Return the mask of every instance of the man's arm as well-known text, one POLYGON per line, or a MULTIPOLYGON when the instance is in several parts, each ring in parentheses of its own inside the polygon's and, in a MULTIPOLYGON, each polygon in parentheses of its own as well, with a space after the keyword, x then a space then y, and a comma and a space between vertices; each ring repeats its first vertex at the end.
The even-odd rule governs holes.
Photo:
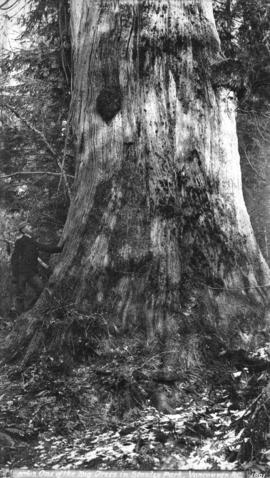
POLYGON ((46 244, 42 244, 35 241, 34 241, 37 248, 39 250, 50 253, 50 254, 54 253, 58 253, 62 252, 64 245, 63 243, 61 246, 51 246, 46 244))
POLYGON ((39 257, 38 256, 38 260, 39 264, 45 269, 48 270, 50 268, 48 264, 47 264, 39 257))

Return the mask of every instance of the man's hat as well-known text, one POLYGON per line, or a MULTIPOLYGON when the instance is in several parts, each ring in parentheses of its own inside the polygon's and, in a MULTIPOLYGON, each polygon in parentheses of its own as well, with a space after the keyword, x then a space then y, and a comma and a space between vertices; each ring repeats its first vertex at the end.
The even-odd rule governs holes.
POLYGON ((28 225, 27 221, 25 221, 21 222, 18 226, 18 230, 21 231, 28 225))

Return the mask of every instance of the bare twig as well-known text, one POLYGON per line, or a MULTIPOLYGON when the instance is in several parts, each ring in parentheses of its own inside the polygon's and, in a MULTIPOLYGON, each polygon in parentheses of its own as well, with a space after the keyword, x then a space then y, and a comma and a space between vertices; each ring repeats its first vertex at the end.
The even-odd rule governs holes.
POLYGON ((2 105, 3 107, 8 109, 9 110, 24 123, 25 123, 27 127, 37 134, 44 143, 53 156, 56 157, 57 155, 56 151, 54 149, 47 140, 44 134, 36 128, 25 118, 12 106, 9 104, 7 104, 6 103, 2 105))
POLYGON ((9 3, 10 0, 5 0, 0 6, 0 10, 8 10, 10 9, 18 3, 18 0, 15 0, 13 4, 4 8, 4 6, 8 3, 9 3))
POLYGON ((59 159, 58 158, 58 154, 54 149, 50 143, 48 141, 43 133, 36 128, 25 118, 12 106, 9 104, 5 103, 1 105, 10 111, 24 123, 26 124, 26 126, 38 135, 52 155, 56 160, 58 166, 64 179, 65 185, 70 199, 71 195, 71 192, 65 171, 62 169, 62 165, 59 159))
POLYGON ((262 128, 260 124, 259 123, 258 118, 255 114, 253 118, 254 122, 254 123, 256 127, 256 129, 262 140, 268 143, 270 142, 270 138, 265 136, 262 131, 262 128))
MULTIPOLYGON (((70 126, 72 115, 73 104, 73 100, 71 100, 69 107, 68 116, 66 126, 66 130, 65 141, 64 145, 63 156, 61 164, 61 172, 65 170, 65 164, 67 153, 68 142, 69 138, 70 126)), ((63 175, 62 174, 59 183, 59 187, 60 187, 63 175)))
POLYGON ((243 149, 245 156, 246 159, 248 163, 251 168, 262 181, 266 183, 266 179, 262 176, 261 175, 252 164, 247 153, 245 149, 243 149))
POLYGON ((264 238, 265 244, 266 256, 268 260, 269 258, 269 250, 268 245, 267 230, 265 226, 264 228, 264 238))
MULTIPOLYGON (((45 171, 21 171, 23 172, 18 171, 10 174, 0 176, 0 181, 1 179, 5 179, 18 175, 46 175, 61 176, 62 173, 53 172, 45 171)), ((66 176, 71 178, 74 179, 74 176, 67 174, 66 176)))
POLYGON ((18 15, 21 11, 25 9, 26 4, 31 2, 28 2, 30 1, 26 2, 26 0, 25 1, 26 3, 21 6, 22 7, 18 9, 20 10, 14 11, 16 12, 11 15, 10 14, 8 15, 9 19, 10 20, 11 20, 17 16, 18 16, 18 15))
POLYGON ((58 18, 59 28, 60 46, 61 59, 62 67, 64 72, 67 85, 69 84, 68 74, 66 69, 65 62, 64 54, 63 35, 62 26, 61 11, 63 7, 63 2, 60 2, 58 10, 58 18))
MULTIPOLYGON (((63 6, 63 1, 61 1, 59 5, 58 12, 58 16, 59 36, 61 44, 60 45, 61 61, 67 85, 69 85, 69 79, 65 63, 64 51, 63 38, 62 19, 61 17, 63 6)), ((65 141, 64 145, 63 156, 61 164, 61 172, 63 173, 65 170, 65 163, 67 154, 67 150, 69 135, 70 125, 72 113, 72 102, 70 102, 67 121, 66 126, 66 130, 65 141)), ((59 182, 58 189, 60 188, 63 176, 63 174, 62 174, 59 182)))

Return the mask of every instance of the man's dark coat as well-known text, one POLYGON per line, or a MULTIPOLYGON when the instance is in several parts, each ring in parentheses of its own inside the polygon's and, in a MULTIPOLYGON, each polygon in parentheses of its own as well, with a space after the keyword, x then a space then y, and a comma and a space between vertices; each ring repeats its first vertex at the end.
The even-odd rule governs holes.
POLYGON ((11 259, 11 264, 13 276, 16 277, 22 275, 28 278, 32 277, 38 273, 38 261, 39 251, 42 251, 50 253, 58 253, 62 251, 63 247, 54 247, 36 242, 33 238, 24 235, 15 242, 15 247, 11 259))

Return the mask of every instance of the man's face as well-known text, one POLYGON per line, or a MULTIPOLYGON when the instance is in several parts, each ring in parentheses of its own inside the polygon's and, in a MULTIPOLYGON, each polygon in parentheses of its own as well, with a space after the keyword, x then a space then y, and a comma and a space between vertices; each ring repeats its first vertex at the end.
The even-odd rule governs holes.
POLYGON ((21 231, 23 234, 27 234, 31 235, 32 231, 32 229, 31 225, 27 224, 21 231))

